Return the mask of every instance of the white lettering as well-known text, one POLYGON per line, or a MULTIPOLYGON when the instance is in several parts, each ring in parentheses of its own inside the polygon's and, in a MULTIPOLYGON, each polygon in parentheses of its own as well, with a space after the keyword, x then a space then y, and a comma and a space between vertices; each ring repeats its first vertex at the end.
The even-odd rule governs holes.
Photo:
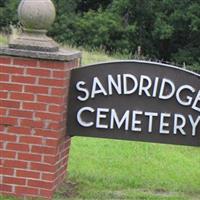
POLYGON ((116 82, 113 78, 112 75, 108 75, 108 91, 109 95, 112 95, 113 93, 113 87, 114 87, 118 94, 122 94, 122 86, 121 79, 121 75, 118 74, 117 77, 117 84, 116 82))
POLYGON ((157 93, 158 86, 159 80, 158 76, 157 78, 156 76, 154 84, 153 95, 151 96, 156 97, 157 93))
POLYGON ((146 115, 149 119, 148 128, 148 132, 151 133, 152 133, 153 121, 153 117, 157 117, 158 115, 158 113, 149 112, 145 112, 145 117, 146 115))
POLYGON ((86 88, 80 87, 83 86, 86 84, 84 81, 79 81, 76 85, 76 89, 79 91, 84 93, 86 95, 82 97, 80 96, 78 96, 77 99, 81 101, 86 101, 89 97, 89 92, 86 88))
POLYGON ((92 122, 85 122, 82 118, 81 116, 83 112, 87 111, 92 112, 96 111, 92 108, 90 107, 84 107, 80 109, 77 114, 77 120, 80 125, 84 127, 90 127, 94 125, 94 123, 92 122))
POLYGON ((141 75, 140 81, 139 94, 140 95, 144 94, 143 93, 143 91, 146 95, 147 96, 151 96, 149 92, 150 87, 152 86, 152 82, 150 78, 147 76, 141 75), (144 86, 144 80, 148 81, 147 82, 147 84, 148 85, 144 86))
POLYGON ((186 99, 188 100, 186 101, 181 100, 180 95, 181 97, 181 92, 184 90, 190 90, 193 94, 195 91, 196 90, 192 87, 188 85, 184 85, 182 86, 177 90, 176 94, 176 98, 179 104, 180 103, 182 105, 187 106, 191 105, 192 99, 193 98, 189 96, 188 95, 186 99))
POLYGON ((192 116, 193 115, 189 115, 189 119, 192 126, 192 136, 196 136, 196 128, 200 121, 200 117, 199 115, 195 121, 194 120, 192 116))
POLYGON ((197 104, 200 103, 199 100, 200 102, 200 89, 196 97, 192 106, 192 110, 193 109, 199 112, 200 112, 200 107, 197 107, 197 104))
POLYGON ((118 129, 122 127, 121 126, 125 123, 125 130, 128 130, 129 126, 129 119, 130 111, 127 110, 124 114, 122 118, 121 119, 120 121, 119 118, 115 110, 113 109, 111 109, 111 113, 110 126, 111 129, 114 129, 114 122, 115 122, 118 128, 118 129))
POLYGON ((165 79, 165 77, 162 81, 160 91, 159 98, 162 99, 169 99, 174 95, 175 91, 175 86, 173 82, 168 79, 165 79), (164 95, 164 94, 166 90, 166 84, 168 84, 171 88, 171 92, 167 93, 169 94, 164 95))
POLYGON ((180 114, 175 114, 174 117, 174 131, 173 129, 174 134, 177 134, 178 130, 182 135, 186 135, 186 133, 183 128, 184 128, 186 124, 186 120, 184 116, 180 114), (181 121, 181 122, 179 125, 178 122, 181 121))
POLYGON ((169 134, 169 130, 166 130, 163 128, 168 127, 169 127, 169 123, 167 123, 164 121, 166 117, 167 118, 168 118, 172 115, 168 113, 161 113, 160 118, 160 133, 163 134, 169 134))
POLYGON ((91 94, 91 98, 93 98, 97 95, 95 94, 102 94, 106 96, 107 94, 107 93, 103 86, 97 77, 96 76, 93 80, 93 82, 91 94))
POLYGON ((124 94, 131 94, 135 92, 138 86, 138 82, 136 77, 130 74, 123 74, 123 84, 124 88, 123 86, 124 92, 124 94), (133 88, 128 90, 127 85, 128 87, 128 84, 127 79, 128 79, 132 80, 134 84, 133 88))
POLYGON ((109 111, 109 109, 105 108, 97 108, 96 121, 96 128, 104 129, 108 129, 108 125, 102 124, 101 123, 101 119, 105 119, 107 117, 106 114, 103 113, 108 113, 109 111))
POLYGON ((141 111, 133 111, 132 114, 132 131, 136 131, 141 132, 142 129, 140 127, 136 127, 136 125, 140 125, 141 123, 141 121, 136 119, 137 115, 141 115, 144 113, 141 111))

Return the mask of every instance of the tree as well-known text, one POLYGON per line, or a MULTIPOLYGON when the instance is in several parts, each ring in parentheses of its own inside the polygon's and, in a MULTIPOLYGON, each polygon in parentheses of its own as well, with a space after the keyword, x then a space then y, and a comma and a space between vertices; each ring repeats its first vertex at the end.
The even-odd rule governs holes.
MULTIPOLYGON (((60 42, 67 43, 77 46, 82 46, 91 49, 100 49, 110 53, 125 53, 133 56, 139 47, 141 54, 145 57, 158 60, 173 62, 179 64, 194 65, 196 69, 200 68, 200 11, 200 0, 122 0, 67 0, 53 0, 57 11, 57 17, 55 23, 49 31, 50 35, 60 42)), ((10 24, 17 24, 16 9, 20 0, 0 0, 0 30, 4 29, 10 25, 10 24)))
POLYGON ((0 0, 0 31, 9 31, 9 26, 12 24, 17 24, 18 20, 17 16, 17 12, 16 11, 19 4, 20 0, 0 0))

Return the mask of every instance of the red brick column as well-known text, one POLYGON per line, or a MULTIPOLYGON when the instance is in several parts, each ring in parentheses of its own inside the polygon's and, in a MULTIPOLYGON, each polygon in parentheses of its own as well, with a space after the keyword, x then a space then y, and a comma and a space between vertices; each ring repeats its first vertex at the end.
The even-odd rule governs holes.
POLYGON ((38 58, 26 58, 11 56, 0 55, 0 194, 13 195, 23 197, 36 197, 51 198, 54 192, 63 179, 66 173, 67 164, 70 145, 70 139, 67 135, 66 130, 66 118, 67 96, 69 84, 69 76, 70 70, 78 65, 78 56, 67 61, 53 61, 49 59, 45 60, 38 58))

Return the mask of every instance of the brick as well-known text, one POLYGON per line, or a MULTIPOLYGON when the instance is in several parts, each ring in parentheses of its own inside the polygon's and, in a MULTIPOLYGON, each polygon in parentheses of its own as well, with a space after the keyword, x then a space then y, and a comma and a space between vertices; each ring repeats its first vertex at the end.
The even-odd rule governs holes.
POLYGON ((56 179, 56 175, 54 174, 47 173, 43 173, 42 176, 42 180, 53 181, 56 179))
POLYGON ((7 177, 3 177, 3 183, 6 184, 10 184, 21 185, 25 185, 26 179, 22 178, 7 177))
POLYGON ((0 116, 6 115, 7 109, 5 108, 0 108, 0 116))
POLYGON ((42 103, 38 103, 24 102, 23 105, 23 109, 31 110, 44 111, 46 110, 47 106, 47 104, 42 103))
POLYGON ((57 146, 59 142, 58 139, 46 139, 46 145, 49 146, 56 147, 57 146))
POLYGON ((50 172, 54 173, 56 169, 56 167, 52 165, 41 163, 33 163, 32 161, 31 166, 31 170, 36 170, 45 172, 49 172, 52 173, 50 172))
POLYGON ((30 135, 31 129, 31 128, 20 127, 16 127, 12 126, 14 127, 9 127, 8 130, 9 133, 12 133, 26 135, 30 135))
POLYGON ((64 146, 65 144, 64 148, 67 148, 71 143, 71 137, 67 136, 65 136, 64 146))
POLYGON ((21 93, 11 93, 11 98, 10 96, 11 99, 20 100, 29 101, 33 101, 34 99, 34 95, 33 94, 21 93))
POLYGON ((33 144, 42 144, 42 138, 40 137, 24 136, 21 136, 19 141, 20 143, 33 144))
POLYGON ((0 66, 0 72, 4 73, 13 74, 23 74, 24 72, 24 68, 19 68, 12 66, 0 66))
POLYGON ((78 59, 74 60, 66 62, 65 63, 65 67, 70 68, 68 69, 72 68, 75 68, 78 64, 78 59))
POLYGON ((5 133, 7 134, 0 133, 0 140, 5 141, 15 142, 17 138, 16 135, 12 135, 5 133))
POLYGON ((7 99, 8 95, 8 93, 9 92, 5 91, 6 92, 0 91, 0 98, 3 99, 7 99))
POLYGON ((0 157, 5 158, 15 158, 16 156, 16 152, 14 151, 0 150, 1 154, 0 153, 0 157))
POLYGON ((4 144, 1 140, 0 142, 0 149, 3 149, 3 144, 4 144))
POLYGON ((19 152, 18 155, 18 159, 20 160, 24 160, 31 161, 40 162, 42 158, 41 155, 29 153, 23 153, 19 152))
MULTIPOLYGON (((12 186, 11 185, 1 184, 0 185, 0 191, 8 192, 12 192, 12 186)), ((2 194, 2 193, 1 192, 1 194, 2 194)))
POLYGON ((39 66, 40 64, 40 67, 48 68, 63 69, 64 69, 65 63, 64 62, 54 61, 48 61, 44 60, 43 62, 41 59, 39 66))
POLYGON ((11 57, 4 57, 0 56, 0 64, 11 64, 11 57))
POLYGON ((14 170, 15 169, 11 168, 0 167, 0 174, 5 175, 10 175, 10 176, 14 174, 14 170))
POLYGON ((0 82, 10 81, 9 80, 9 75, 7 74, 0 74, 0 82))
POLYGON ((61 96, 65 96, 63 95, 67 94, 67 88, 52 88, 51 93, 51 95, 61 96))
POLYGON ((21 83, 34 84, 36 80, 36 78, 35 77, 21 76, 12 76, 12 82, 21 83))
POLYGON ((9 150, 22 151, 26 152, 29 151, 29 145, 25 144, 13 143, 8 143, 7 146, 8 151, 9 150))
POLYGON ((65 99, 62 97, 56 97, 50 96, 38 95, 37 97, 37 101, 40 102, 46 103, 59 104, 64 104, 65 103, 65 99))
POLYGON ((0 131, 3 133, 5 129, 5 126, 1 125, 0 126, 0 131))
POLYGON ((58 114, 51 113, 41 112, 37 112, 36 115, 36 117, 41 119, 46 120, 58 121, 63 120, 64 117, 62 115, 58 114))
POLYGON ((48 155, 44 156, 44 163, 50 164, 53 165, 59 160, 59 156, 54 156, 56 155, 53 156, 48 155))
POLYGON ((5 83, 1 83, 0 86, 0 90, 5 91, 16 91, 21 92, 23 87, 22 85, 17 84, 5 83))
POLYGON ((20 170, 20 169, 16 171, 16 176, 19 177, 23 177, 30 178, 39 179, 40 177, 40 172, 36 172, 24 170, 20 170))
POLYGON ((48 127, 48 129, 53 130, 58 130, 63 129, 64 126, 65 128, 65 124, 63 122, 59 123, 55 122, 51 122, 48 127))
POLYGON ((36 86, 31 86, 25 85, 25 92, 33 93, 36 94, 34 93, 39 94, 48 94, 49 87, 48 89, 48 87, 36 86))
POLYGON ((46 189, 52 189, 54 186, 54 184, 50 182, 44 181, 32 180, 28 180, 28 186, 41 188, 46 189))
POLYGON ((39 194, 39 189, 27 187, 21 186, 17 186, 15 187, 15 191, 17 194, 30 195, 34 195, 34 196, 39 194))
POLYGON ((40 129, 36 129, 36 131, 35 135, 37 136, 41 136, 51 138, 59 138, 60 136, 59 132, 58 131, 46 130, 40 129))
POLYGON ((19 58, 15 58, 13 62, 14 65, 26 66, 30 66, 34 67, 37 66, 37 60, 35 59, 36 60, 32 59, 27 59, 19 58))
POLYGON ((60 87, 64 87, 66 85, 66 81, 64 80, 52 79, 44 78, 40 78, 39 81, 40 86, 41 85, 52 86, 56 87, 54 86, 60 87))
POLYGON ((11 160, 5 160, 4 163, 4 167, 17 168, 27 168, 27 162, 23 161, 11 160))
POLYGON ((57 153, 57 149, 52 147, 40 146, 34 146, 36 145, 32 146, 31 151, 33 153, 48 154, 52 154, 50 155, 55 154, 57 153))
POLYGON ((63 156, 63 158, 68 156, 69 154, 70 148, 66 149, 61 155, 62 158, 63 156))
POLYGON ((0 117, 0 124, 6 126, 17 125, 17 119, 16 118, 8 117, 0 117))
POLYGON ((29 68, 28 70, 27 68, 27 73, 28 75, 32 75, 42 77, 49 77, 51 73, 51 71, 46 69, 41 69, 29 68))
POLYGON ((19 108, 20 106, 20 102, 16 101, 5 100, 1 100, 0 103, 0 107, 16 108, 19 108))
POLYGON ((17 186, 15 187, 15 191, 17 194, 24 195, 39 195, 39 189, 27 187, 21 186, 17 186))
POLYGON ((9 115, 12 116, 24 118, 32 118, 33 116, 33 112, 32 111, 20 110, 9 110, 9 115))
POLYGON ((34 120, 36 121, 29 119, 21 119, 20 122, 21 126, 27 127, 38 128, 43 128, 44 126, 44 122, 40 120, 34 120))
POLYGON ((65 109, 65 105, 50 105, 48 111, 51 112, 56 113, 60 113, 64 111, 65 109))
POLYGON ((60 78, 64 79, 69 78, 70 71, 54 71, 53 73, 53 77, 56 78, 60 78))

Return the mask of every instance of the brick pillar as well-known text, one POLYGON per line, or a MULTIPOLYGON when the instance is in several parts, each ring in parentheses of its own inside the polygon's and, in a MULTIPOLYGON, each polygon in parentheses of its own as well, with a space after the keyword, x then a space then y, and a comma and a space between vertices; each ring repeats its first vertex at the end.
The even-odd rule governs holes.
POLYGON ((36 53, 28 51, 16 50, 5 48, 0 48, 0 176, 0 193, 6 195, 13 195, 23 197, 40 197, 50 199, 60 183, 62 182, 66 172, 68 158, 70 145, 70 139, 67 135, 66 128, 67 92, 68 94, 70 68, 71 69, 79 65, 80 52, 49 53, 36 53))

